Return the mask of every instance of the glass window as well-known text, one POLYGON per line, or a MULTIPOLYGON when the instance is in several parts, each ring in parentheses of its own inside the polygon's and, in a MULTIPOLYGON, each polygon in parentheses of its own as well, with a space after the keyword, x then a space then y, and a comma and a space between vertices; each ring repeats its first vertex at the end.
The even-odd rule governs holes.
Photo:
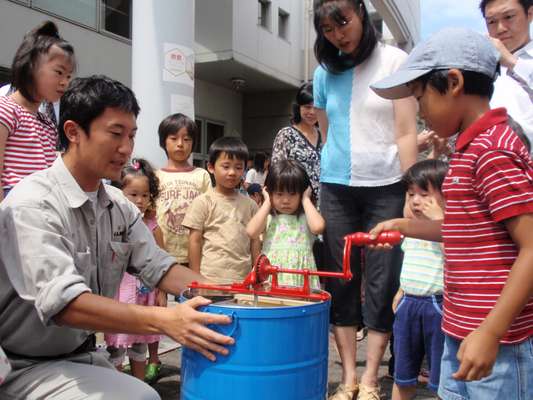
POLYGON ((0 87, 1 87, 11 82, 11 75, 10 70, 6 68, 0 67, 0 87))
POLYGON ((126 38, 131 39, 131 0, 102 0, 102 29, 106 31, 126 38))
POLYGON ((219 138, 224 136, 225 126, 221 123, 210 121, 203 119, 196 119, 195 121, 197 125, 200 139, 195 142, 193 150, 193 165, 205 168, 207 165, 209 148, 214 141, 219 138))
POLYGON ((65 18, 96 29, 97 27, 97 0, 32 0, 32 6, 34 7, 57 15, 65 18))
POLYGON ((203 126, 203 122, 204 121, 196 119, 195 122, 197 126, 197 130, 198 136, 195 138, 193 148, 193 153, 202 153, 202 138, 203 126))
POLYGON ((259 9, 258 12, 259 25, 269 30, 271 29, 271 1, 269 0, 258 0, 259 9))
POLYGON ((289 18, 290 14, 282 9, 280 7, 278 14, 278 34, 280 38, 287 40, 289 39, 289 18))
POLYGON ((213 142, 217 139, 224 136, 224 126, 220 124, 209 122, 207 122, 206 127, 206 153, 213 142))

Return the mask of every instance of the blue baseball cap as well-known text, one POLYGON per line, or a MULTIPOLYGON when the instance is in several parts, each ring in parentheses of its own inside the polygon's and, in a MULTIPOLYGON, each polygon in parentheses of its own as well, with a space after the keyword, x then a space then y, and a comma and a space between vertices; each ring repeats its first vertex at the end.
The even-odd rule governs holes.
POLYGON ((425 41, 418 44, 412 51, 404 63, 391 75, 369 86, 380 96, 387 99, 397 99, 411 96, 412 93, 407 84, 428 73, 435 70, 445 70, 453 68, 481 73, 494 79, 498 71, 500 55, 488 37, 469 29, 461 28, 446 28, 436 33, 425 41))

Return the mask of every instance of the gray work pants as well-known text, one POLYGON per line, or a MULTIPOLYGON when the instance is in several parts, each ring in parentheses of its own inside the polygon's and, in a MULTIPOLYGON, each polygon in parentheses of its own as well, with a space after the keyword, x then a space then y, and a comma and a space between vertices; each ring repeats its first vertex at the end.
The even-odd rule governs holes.
POLYGON ((140 380, 118 371, 109 363, 104 354, 92 352, 79 354, 58 360, 40 361, 21 359, 10 359, 13 369, 5 381, 0 387, 0 399, 5 400, 19 399, 36 400, 48 399, 61 400, 112 400, 160 400, 158 393, 152 388, 140 380))

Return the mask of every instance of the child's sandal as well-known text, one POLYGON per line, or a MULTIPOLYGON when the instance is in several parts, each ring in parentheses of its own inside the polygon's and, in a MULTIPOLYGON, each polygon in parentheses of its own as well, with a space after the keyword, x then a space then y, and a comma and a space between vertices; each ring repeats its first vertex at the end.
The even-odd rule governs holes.
POLYGON ((359 384, 359 392, 357 398, 357 400, 379 400, 381 399, 380 394, 380 390, 379 386, 371 387, 367 386, 363 384, 359 384))
POLYGON ((359 389, 359 385, 358 384, 352 385, 354 386, 349 386, 342 384, 340 384, 334 394, 327 399, 330 400, 356 400, 359 389))
POLYGON ((159 376, 160 371, 161 367, 161 363, 157 363, 149 363, 146 365, 145 372, 145 382, 150 383, 152 383, 156 381, 159 376))

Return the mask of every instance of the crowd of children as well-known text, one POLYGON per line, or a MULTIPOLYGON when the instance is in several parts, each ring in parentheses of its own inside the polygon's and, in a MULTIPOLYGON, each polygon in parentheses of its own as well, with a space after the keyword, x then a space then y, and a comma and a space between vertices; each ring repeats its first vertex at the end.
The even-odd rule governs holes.
MULTIPOLYGON (((460 132, 449 163, 433 159, 420 161, 408 168, 401 181, 406 191, 404 217, 380 223, 370 231, 374 237, 384 230, 399 230, 404 236, 400 287, 391 306, 394 311, 393 340, 395 358, 393 400, 413 398, 424 357, 429 365, 429 387, 443 399, 496 398, 493 390, 511 399, 533 398, 533 391, 526 384, 533 376, 533 286, 530 269, 533 262, 533 247, 529 236, 533 226, 533 163, 516 124, 508 119, 505 109, 490 110, 489 103, 498 66, 498 55, 487 39, 469 30, 451 29, 440 32, 415 48, 396 73, 370 86, 377 94, 390 100, 415 96, 421 115, 441 141, 460 132)), ((317 269, 312 249, 316 236, 322 234, 327 225, 313 200, 310 179, 300 162, 282 159, 270 165, 264 152, 255 155, 253 168, 246 172, 249 150, 240 138, 227 136, 214 140, 209 149, 207 170, 190 165, 190 158, 198 134, 195 122, 179 112, 165 118, 158 127, 159 144, 167 156, 167 165, 156 172, 144 159, 134 159, 123 169, 120 181, 113 183, 138 209, 158 245, 176 258, 177 262, 219 284, 242 281, 261 252, 267 255, 273 264, 293 269, 317 269), (245 176, 246 195, 238 190, 245 176)), ((41 101, 56 101, 68 85, 75 64, 73 48, 59 36, 54 24, 46 23, 26 36, 14 60, 14 82, 18 89, 9 97, 0 97, 0 167, 2 182, 0 201, 23 176, 50 165, 56 155, 56 126, 37 111, 41 101), (28 165, 20 164, 20 135, 28 135, 38 152, 28 165)), ((154 381, 159 371, 158 335, 105 334, 110 360, 121 371, 127 353, 132 375, 142 380, 154 381)), ((166 307, 167 293, 145 287, 138 278, 125 273, 115 297, 120 303, 166 307)), ((303 283, 300 275, 280 274, 279 284, 299 286, 303 283)), ((335 398, 355 399, 358 386, 338 390, 335 398)), ((314 276, 310 285, 317 290, 321 284, 314 276)), ((98 192, 86 193, 96 201, 98 192)))

